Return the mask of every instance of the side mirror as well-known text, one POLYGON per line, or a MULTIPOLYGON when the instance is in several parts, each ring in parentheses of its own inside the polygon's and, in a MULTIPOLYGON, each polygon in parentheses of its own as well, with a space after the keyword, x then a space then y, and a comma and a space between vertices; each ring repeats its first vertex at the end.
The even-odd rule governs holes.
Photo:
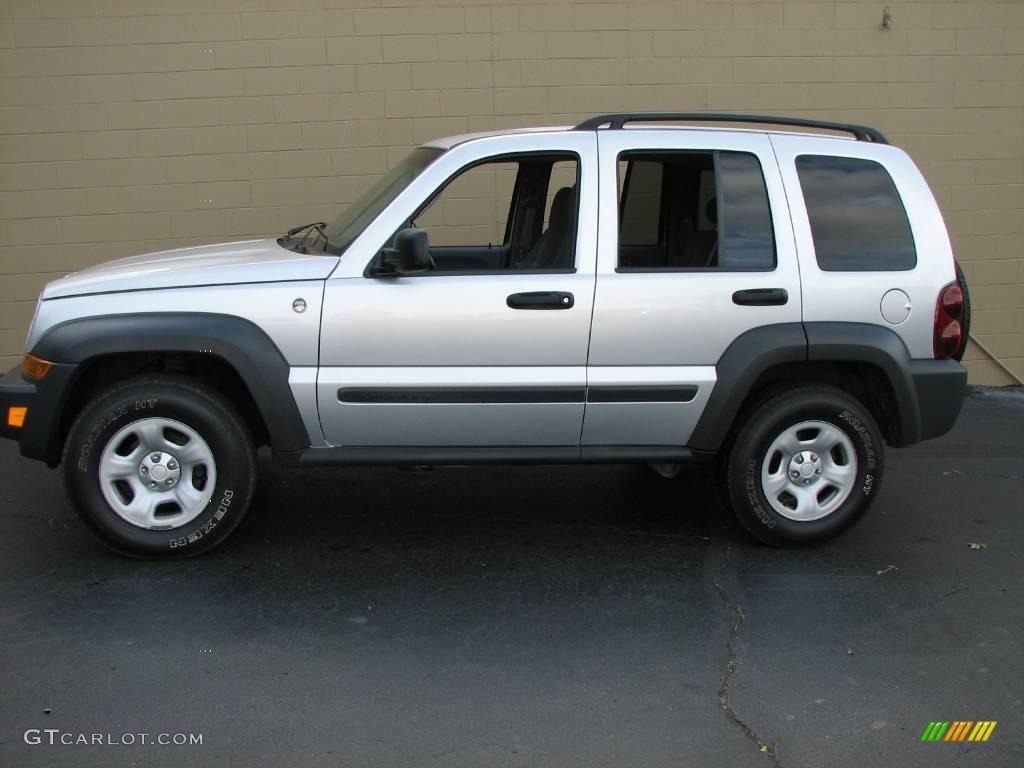
POLYGON ((413 227, 400 230, 395 236, 392 247, 382 249, 371 265, 370 273, 375 276, 397 276, 423 273, 435 268, 429 249, 428 235, 425 230, 413 227))

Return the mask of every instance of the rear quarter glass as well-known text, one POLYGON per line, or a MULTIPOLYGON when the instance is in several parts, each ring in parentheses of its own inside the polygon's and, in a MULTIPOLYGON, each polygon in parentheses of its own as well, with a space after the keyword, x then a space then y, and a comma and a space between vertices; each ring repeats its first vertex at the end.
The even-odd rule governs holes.
POLYGON ((819 155, 801 155, 796 158, 796 165, 813 238, 816 258, 820 269, 827 271, 900 271, 914 269, 917 263, 916 247, 904 204, 889 172, 879 163, 870 159, 819 155))

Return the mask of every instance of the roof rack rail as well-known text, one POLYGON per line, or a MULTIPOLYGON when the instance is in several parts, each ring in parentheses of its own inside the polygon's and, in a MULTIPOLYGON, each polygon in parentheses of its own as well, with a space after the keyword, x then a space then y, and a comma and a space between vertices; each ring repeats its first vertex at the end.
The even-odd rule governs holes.
POLYGON ((640 122, 665 122, 670 121, 754 123, 822 129, 841 131, 852 134, 857 140, 884 144, 888 144, 886 137, 876 129, 865 126, 809 119, 760 115, 717 113, 669 113, 621 113, 600 115, 589 118, 575 126, 574 130, 596 130, 606 125, 611 129, 622 129, 627 123, 640 122))

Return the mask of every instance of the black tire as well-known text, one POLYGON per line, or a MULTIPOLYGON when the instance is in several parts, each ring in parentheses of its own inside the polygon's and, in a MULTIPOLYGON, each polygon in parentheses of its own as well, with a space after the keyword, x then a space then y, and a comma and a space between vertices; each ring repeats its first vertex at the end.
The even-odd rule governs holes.
POLYGON ((959 262, 955 262, 955 269, 957 282, 962 292, 963 298, 963 312, 961 320, 962 336, 963 341, 960 347, 953 356, 954 360, 961 361, 965 353, 969 336, 971 320, 971 307, 968 283, 959 262))
POLYGON ((884 442, 873 417, 861 403, 837 388, 822 385, 801 387, 770 396, 751 408, 724 457, 723 480, 728 504, 743 527, 761 542, 774 546, 818 543, 834 537, 854 524, 867 510, 879 490, 884 465, 884 442), (793 520, 776 511, 766 496, 761 477, 762 466, 774 441, 787 430, 805 421, 820 421, 836 427, 847 436, 856 454, 857 465, 851 490, 845 500, 825 516, 815 520, 793 520))
POLYGON ((123 555, 156 558, 193 556, 206 552, 224 540, 240 523, 254 494, 257 471, 253 441, 250 432, 231 404, 218 392, 186 377, 167 375, 139 376, 102 391, 80 413, 71 427, 63 450, 63 472, 65 488, 79 516, 104 544, 123 555), (117 432, 129 424, 150 417, 173 419, 192 429, 207 443, 215 462, 216 474, 209 500, 195 518, 175 528, 151 529, 137 526, 120 517, 105 499, 100 483, 99 466, 104 449, 117 432))

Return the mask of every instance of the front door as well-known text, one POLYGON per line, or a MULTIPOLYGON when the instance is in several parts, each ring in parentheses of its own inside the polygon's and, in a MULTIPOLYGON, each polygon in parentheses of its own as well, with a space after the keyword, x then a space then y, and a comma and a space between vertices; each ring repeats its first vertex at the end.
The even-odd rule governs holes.
POLYGON ((584 411, 587 355, 594 285, 597 184, 593 133, 483 138, 450 148, 415 181, 348 250, 325 289, 317 394, 320 419, 328 443, 349 447, 578 446, 584 411), (427 231, 434 268, 422 274, 375 278, 366 267, 398 230, 412 225, 427 231))

